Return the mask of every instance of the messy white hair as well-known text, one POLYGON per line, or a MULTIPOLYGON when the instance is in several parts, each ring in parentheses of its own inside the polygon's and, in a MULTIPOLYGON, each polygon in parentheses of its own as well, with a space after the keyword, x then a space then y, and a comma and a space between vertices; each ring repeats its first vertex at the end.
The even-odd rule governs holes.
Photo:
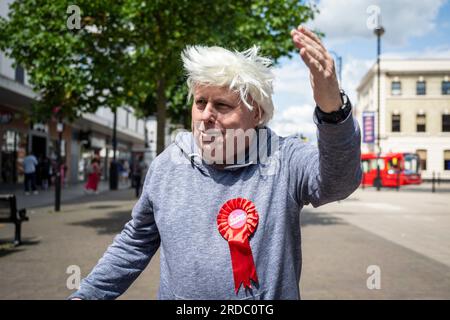
POLYGON ((242 52, 237 51, 233 52, 221 47, 189 46, 182 52, 181 56, 187 76, 187 83, 189 90, 189 99, 193 96, 195 85, 202 84, 212 85, 221 87, 228 86, 230 90, 238 93, 241 100, 251 112, 254 106, 249 102, 250 98, 254 100, 260 108, 260 113, 261 117, 259 125, 265 125, 273 116, 274 108, 272 100, 274 76, 270 67, 272 63, 271 59, 264 57, 258 55, 259 48, 255 46, 242 52))

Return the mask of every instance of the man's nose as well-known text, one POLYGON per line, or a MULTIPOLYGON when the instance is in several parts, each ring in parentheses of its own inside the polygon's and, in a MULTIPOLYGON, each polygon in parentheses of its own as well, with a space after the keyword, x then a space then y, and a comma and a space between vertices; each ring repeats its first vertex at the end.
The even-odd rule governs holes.
POLYGON ((205 123, 209 123, 211 124, 215 123, 217 115, 212 103, 208 102, 205 108, 202 113, 202 117, 201 115, 202 121, 204 121, 205 123))

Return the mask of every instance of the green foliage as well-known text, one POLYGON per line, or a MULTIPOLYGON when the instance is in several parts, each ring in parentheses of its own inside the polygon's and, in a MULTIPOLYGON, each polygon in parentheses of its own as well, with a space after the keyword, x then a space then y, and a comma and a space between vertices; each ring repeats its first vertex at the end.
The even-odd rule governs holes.
POLYGON ((51 115, 54 106, 60 106, 65 118, 74 119, 84 112, 93 112, 100 106, 115 108, 126 103, 134 108, 138 116, 145 117, 156 114, 160 122, 165 123, 165 109, 173 121, 190 125, 190 108, 187 103, 180 53, 186 46, 196 44, 217 45, 242 51, 256 44, 261 47, 262 53, 276 60, 283 56, 290 56, 294 49, 289 33, 291 29, 313 18, 317 10, 301 1, 293 0, 247 0, 225 1, 197 0, 106 0, 98 1, 80 0, 75 3, 81 8, 81 30, 68 30, 66 23, 68 17, 67 8, 72 3, 68 1, 18 0, 12 3, 9 19, 0 19, 0 49, 5 51, 27 70, 32 86, 40 95, 40 100, 34 107, 32 117, 36 119, 44 119, 51 115))

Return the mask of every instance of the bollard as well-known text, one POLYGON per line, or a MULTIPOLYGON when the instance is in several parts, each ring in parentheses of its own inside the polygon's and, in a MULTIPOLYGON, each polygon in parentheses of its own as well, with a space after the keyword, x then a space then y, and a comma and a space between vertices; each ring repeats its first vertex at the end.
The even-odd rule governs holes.
POLYGON ((397 171, 397 189, 396 187, 397 191, 399 191, 400 187, 400 171, 397 171))
POLYGON ((436 192, 435 191, 435 173, 433 170, 432 177, 432 193, 436 192))

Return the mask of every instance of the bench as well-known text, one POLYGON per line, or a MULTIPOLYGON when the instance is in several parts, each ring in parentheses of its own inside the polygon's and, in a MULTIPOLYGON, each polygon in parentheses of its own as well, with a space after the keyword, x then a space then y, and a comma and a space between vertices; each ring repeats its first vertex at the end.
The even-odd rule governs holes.
POLYGON ((21 245, 21 223, 30 219, 26 215, 26 209, 17 210, 17 205, 16 196, 13 194, 0 194, 0 223, 15 223, 15 236, 14 245, 21 245))

